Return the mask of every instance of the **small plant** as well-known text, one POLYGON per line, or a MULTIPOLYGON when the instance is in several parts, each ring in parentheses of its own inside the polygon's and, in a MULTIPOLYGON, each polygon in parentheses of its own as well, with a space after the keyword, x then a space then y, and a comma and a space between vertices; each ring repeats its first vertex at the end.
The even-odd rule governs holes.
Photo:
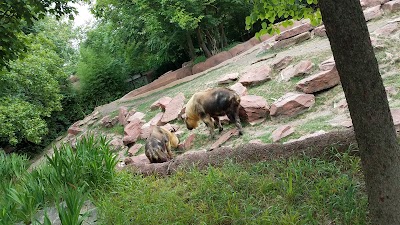
POLYGON ((0 177, 1 177, 3 181, 8 181, 15 180, 22 176, 26 171, 26 167, 28 162, 28 158, 24 155, 10 154, 7 155, 5 152, 0 150, 0 177))
POLYGON ((88 216, 90 214, 87 212, 81 215, 81 210, 84 204, 87 199, 87 192, 85 187, 77 188, 70 186, 65 186, 65 190, 62 195, 63 203, 58 200, 56 201, 56 205, 61 223, 63 225, 81 225, 88 216))
POLYGON ((56 171, 57 177, 61 184, 67 184, 77 186, 81 186, 87 183, 92 187, 106 182, 113 177, 115 172, 114 169, 118 161, 115 155, 111 151, 108 141, 104 137, 96 138, 92 135, 91 136, 83 137, 82 140, 78 141, 75 149, 68 145, 62 145, 59 150, 55 148, 53 157, 47 157, 49 163, 54 169, 56 171))

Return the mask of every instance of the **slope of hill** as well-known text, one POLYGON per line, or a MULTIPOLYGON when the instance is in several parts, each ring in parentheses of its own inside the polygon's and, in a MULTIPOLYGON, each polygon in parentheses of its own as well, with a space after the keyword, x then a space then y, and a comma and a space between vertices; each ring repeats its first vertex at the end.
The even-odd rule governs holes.
MULTIPOLYGON (((288 47, 265 50, 265 43, 258 44, 250 49, 207 70, 167 84, 162 87, 128 98, 124 98, 103 106, 97 107, 94 112, 83 120, 74 124, 65 137, 60 137, 60 143, 73 143, 81 136, 90 133, 97 135, 106 135, 111 140, 111 144, 115 146, 121 160, 121 166, 130 163, 141 165, 147 161, 143 154, 145 138, 134 138, 136 140, 127 140, 126 127, 117 122, 119 117, 120 121, 125 120, 135 112, 141 112, 140 125, 147 123, 164 110, 157 109, 153 110, 149 107, 159 99, 166 96, 172 98, 182 93, 187 101, 195 92, 220 85, 216 82, 228 74, 237 73, 239 77, 250 71, 262 68, 272 68, 265 81, 245 86, 244 95, 253 95, 262 97, 267 103, 268 115, 260 121, 250 122, 243 121, 244 129, 244 136, 232 136, 228 141, 220 143, 224 147, 234 148, 249 143, 282 143, 315 133, 322 134, 326 132, 346 130, 351 126, 351 120, 347 108, 344 95, 340 83, 311 92, 313 96, 313 103, 294 110, 294 113, 283 113, 270 116, 268 111, 273 107, 278 107, 284 95, 293 92, 300 93, 299 84, 314 75, 322 72, 321 64, 332 56, 328 39, 324 37, 314 36, 311 32, 312 38, 288 47), (290 68, 295 67, 307 59, 313 66, 289 79, 283 79, 284 75, 290 72, 290 68), (276 62, 286 58, 292 58, 281 68, 276 69, 276 62)), ((399 13, 387 13, 382 16, 370 21, 368 25, 383 79, 387 89, 390 106, 394 109, 400 106, 400 96, 398 92, 400 85, 398 74, 398 48, 400 22, 399 13)), ((186 148, 182 148, 176 151, 176 155, 186 155, 192 152, 203 152, 210 149, 216 141, 208 139, 208 131, 203 124, 195 130, 191 131, 187 130, 182 120, 178 118, 170 122, 179 133, 179 138, 183 144, 186 140, 186 148)), ((226 131, 234 126, 224 125, 226 131)), ((221 86, 233 86, 234 82, 221 86)), ((145 137, 143 129, 138 131, 145 137)))

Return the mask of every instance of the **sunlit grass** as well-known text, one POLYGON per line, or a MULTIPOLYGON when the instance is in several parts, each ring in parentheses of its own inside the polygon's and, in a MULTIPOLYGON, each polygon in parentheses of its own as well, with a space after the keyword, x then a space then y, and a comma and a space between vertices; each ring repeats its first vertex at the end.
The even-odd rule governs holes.
POLYGON ((331 224, 367 224, 367 200, 364 190, 359 158, 346 153, 342 154, 333 154, 326 158, 297 157, 286 160, 279 160, 241 165, 228 162, 220 168, 209 167, 206 171, 200 171, 194 168, 180 171, 166 178, 151 177, 144 177, 126 172, 120 172, 109 189, 100 189, 95 198, 95 203, 100 209, 99 224, 331 224))

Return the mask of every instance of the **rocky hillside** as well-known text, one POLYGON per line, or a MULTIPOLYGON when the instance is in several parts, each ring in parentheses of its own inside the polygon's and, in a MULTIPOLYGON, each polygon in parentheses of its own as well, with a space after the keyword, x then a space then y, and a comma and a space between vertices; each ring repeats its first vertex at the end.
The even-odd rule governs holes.
MULTIPOLYGON (((58 143, 69 143, 74 145, 77 139, 87 134, 106 135, 110 140, 120 158, 120 168, 129 164, 146 166, 149 162, 143 153, 145 140, 153 126, 164 126, 177 134, 181 143, 175 154, 177 158, 210 150, 218 151, 220 147, 235 147, 250 143, 287 143, 292 144, 299 140, 304 140, 311 136, 319 136, 331 131, 339 131, 351 128, 352 124, 328 40, 324 32, 324 26, 313 27, 306 21, 297 21, 290 27, 284 28, 279 35, 262 37, 262 41, 253 39, 239 45, 226 52, 222 52, 202 63, 194 65, 186 65, 182 69, 164 74, 152 83, 133 91, 116 101, 98 108, 84 119, 73 124, 64 137, 60 137, 58 143), (209 140, 208 131, 204 124, 192 131, 187 130, 183 122, 186 101, 196 92, 215 86, 225 86, 234 89, 241 97, 240 117, 244 126, 244 135, 239 137, 233 125, 223 124, 225 130, 214 140, 209 140)), ((369 0, 362 3, 376 55, 396 125, 400 124, 400 97, 398 91, 400 87, 398 52, 400 48, 398 44, 400 32, 400 1, 377 1, 369 0)), ((226 117, 220 120, 227 122, 226 117)))

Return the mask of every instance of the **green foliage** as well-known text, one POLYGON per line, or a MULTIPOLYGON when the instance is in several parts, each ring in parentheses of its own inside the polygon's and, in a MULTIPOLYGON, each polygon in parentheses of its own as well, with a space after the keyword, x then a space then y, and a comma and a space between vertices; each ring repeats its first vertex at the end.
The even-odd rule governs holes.
POLYGON ((56 173, 59 183, 66 185, 83 186, 87 184, 91 187, 94 187, 105 183, 114 176, 114 168, 118 161, 115 155, 111 151, 107 140, 102 137, 98 139, 93 136, 85 137, 77 143, 75 149, 68 145, 62 145, 59 149, 55 149, 53 157, 47 157, 49 163, 56 173))
POLYGON ((105 190, 101 190, 97 195, 95 204, 100 208, 100 224, 229 224, 326 224, 330 223, 341 224, 367 224, 367 199, 364 188, 359 158, 345 153, 340 154, 336 153, 324 159, 320 158, 299 157, 244 165, 240 165, 228 162, 221 168, 210 167, 205 171, 200 171, 195 168, 178 171, 174 174, 164 178, 135 176, 127 173, 119 173, 113 184, 105 190))
MULTIPOLYGON (((26 225, 34 222, 39 223, 36 219, 37 210, 50 205, 55 202, 59 212, 62 224, 81 224, 86 215, 79 215, 84 202, 88 199, 88 193, 94 189, 108 183, 114 177, 115 173, 114 169, 117 163, 116 156, 111 153, 107 142, 104 138, 96 139, 92 135, 77 142, 77 147, 74 151, 70 146, 65 145, 55 149, 55 155, 47 158, 49 162, 29 173, 26 172, 24 164, 26 157, 18 157, 14 155, 3 155, 0 159, 3 178, 0 188, 0 224, 14 224, 22 220, 26 225)), ((44 224, 48 224, 48 222, 45 218, 44 224)))
POLYGON ((26 171, 26 169, 28 161, 27 157, 23 155, 11 154, 8 155, 4 152, 0 150, 0 177, 5 181, 14 181, 20 178, 26 171))
POLYGON ((27 50, 25 57, 9 62, 9 70, 0 70, 0 77, 0 121, 3 125, 0 129, 0 144, 4 145, 8 144, 15 145, 19 143, 24 143, 23 148, 29 146, 29 142, 37 144, 41 142, 50 129, 51 135, 46 138, 52 138, 62 130, 64 130, 73 122, 83 115, 78 113, 80 108, 77 98, 73 93, 67 80, 67 75, 65 72, 75 70, 73 66, 76 56, 76 52, 72 47, 70 40, 76 36, 76 32, 71 30, 73 25, 55 21, 52 17, 38 22, 32 26, 32 33, 23 37, 27 43, 27 50), (55 114, 54 112, 60 112, 63 108, 67 109, 62 113, 55 114))
POLYGON ((87 193, 84 187, 82 188, 73 188, 69 186, 65 186, 65 191, 62 195, 62 198, 65 202, 65 204, 58 201, 56 204, 60 220, 62 225, 81 225, 84 221, 84 219, 89 215, 87 211, 82 216, 80 212, 84 204, 87 199, 87 193))
POLYGON ((275 0, 255 0, 253 10, 250 15, 246 17, 246 29, 250 29, 257 21, 262 21, 262 27, 260 31, 256 33, 256 37, 259 37, 265 34, 270 34, 279 33, 279 26, 273 23, 279 21, 283 21, 281 25, 285 27, 290 26, 293 22, 289 19, 298 20, 305 18, 310 19, 312 25, 318 25, 321 21, 322 17, 319 8, 315 8, 315 7, 319 0, 281 0, 283 1, 275 0))
POLYGON ((15 60, 19 56, 21 52, 27 50, 27 44, 29 43, 22 34, 25 31, 34 24, 34 22, 45 17, 48 14, 55 15, 58 19, 64 15, 69 15, 72 19, 72 14, 76 9, 67 3, 72 2, 79 2, 75 0, 21 0, 19 1, 3 1, 0 5, 0 13, 1 15, 0 20, 0 69, 8 64, 10 60, 15 60))

